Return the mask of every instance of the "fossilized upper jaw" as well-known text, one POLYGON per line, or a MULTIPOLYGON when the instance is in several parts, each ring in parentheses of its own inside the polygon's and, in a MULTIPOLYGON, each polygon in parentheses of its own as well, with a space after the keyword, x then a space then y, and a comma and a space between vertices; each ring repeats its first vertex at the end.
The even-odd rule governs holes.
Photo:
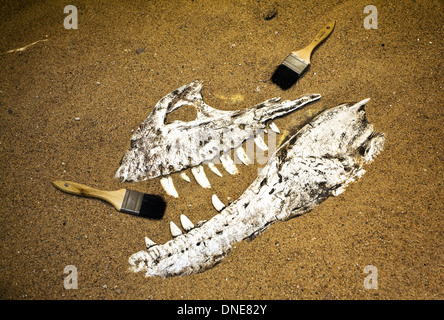
POLYGON ((225 111, 212 108, 204 102, 201 94, 202 82, 195 81, 168 94, 158 102, 151 113, 135 132, 131 140, 131 147, 122 158, 120 166, 116 173, 115 177, 124 181, 134 182, 171 174, 188 168, 195 167, 219 157, 224 153, 241 146, 243 141, 255 137, 265 129, 267 123, 273 119, 287 114, 303 106, 320 98, 320 94, 310 94, 295 100, 287 100, 280 102, 280 98, 273 98, 250 108, 233 111, 225 111), (176 121, 166 124, 167 115, 184 105, 193 105, 198 113, 196 119, 188 122, 176 121))

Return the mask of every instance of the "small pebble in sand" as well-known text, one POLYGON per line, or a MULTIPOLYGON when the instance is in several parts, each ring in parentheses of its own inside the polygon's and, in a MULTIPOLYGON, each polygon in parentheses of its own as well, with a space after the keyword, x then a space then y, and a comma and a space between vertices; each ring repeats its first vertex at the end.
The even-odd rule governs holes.
POLYGON ((276 4, 275 5, 274 1, 261 1, 263 2, 259 3, 260 9, 259 7, 261 17, 265 20, 267 21, 272 19, 275 18, 278 12, 276 4))
POLYGON ((75 121, 80 121, 80 118, 79 117, 75 117, 75 121))

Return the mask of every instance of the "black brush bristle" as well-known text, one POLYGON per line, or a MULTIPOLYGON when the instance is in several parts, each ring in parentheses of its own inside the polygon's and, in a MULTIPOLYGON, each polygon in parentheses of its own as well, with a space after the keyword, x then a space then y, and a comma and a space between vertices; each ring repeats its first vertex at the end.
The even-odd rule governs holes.
POLYGON ((162 197, 157 195, 145 194, 143 196, 142 203, 139 214, 139 216, 147 218, 157 219, 161 219, 163 216, 165 212, 166 207, 166 203, 162 197))
POLYGON ((279 86, 282 90, 286 90, 288 89, 295 84, 299 77, 299 74, 285 65, 281 64, 276 69, 271 78, 272 82, 279 86))

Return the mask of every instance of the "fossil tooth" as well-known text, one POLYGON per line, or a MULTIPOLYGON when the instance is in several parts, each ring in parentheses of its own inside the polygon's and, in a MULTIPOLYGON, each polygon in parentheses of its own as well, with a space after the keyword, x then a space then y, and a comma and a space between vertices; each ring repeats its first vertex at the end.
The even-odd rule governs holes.
POLYGON ((246 153, 242 146, 241 146, 235 149, 236 153, 236 154, 240 160, 241 160, 243 164, 248 165, 252 163, 252 162, 246 153))
POLYGON ((351 183, 359 179, 365 172, 364 166, 375 158, 384 147, 385 137, 383 133, 376 132, 373 125, 367 120, 363 104, 365 100, 354 104, 344 104, 328 109, 320 114, 291 137, 276 150, 258 176, 239 198, 209 220, 197 226, 187 234, 173 239, 163 244, 154 246, 147 250, 136 253, 128 259, 132 270, 144 272, 146 276, 156 276, 167 277, 193 274, 207 270, 219 263, 231 252, 235 244, 245 239, 253 239, 263 232, 275 222, 288 220, 309 212, 326 200, 340 193, 351 183))
POLYGON ((209 164, 208 162, 208 166, 211 170, 211 171, 220 177, 222 177, 222 175, 220 171, 218 169, 214 163, 210 162, 209 164))
POLYGON ((147 249, 155 245, 156 245, 156 243, 147 237, 145 237, 145 244, 147 249))
POLYGON ((276 124, 275 124, 273 121, 269 123, 269 128, 273 131, 277 133, 280 133, 280 131, 276 124))
POLYGON ((174 186, 171 176, 166 176, 168 177, 162 177, 160 180, 160 182, 163 188, 167 194, 173 196, 173 197, 178 198, 178 194, 177 191, 174 186))
POLYGON ((170 225, 170 230, 173 237, 176 237, 182 234, 182 232, 178 226, 173 222, 171 220, 170 225))
POLYGON ((181 172, 180 175, 180 177, 184 180, 188 182, 190 182, 190 178, 188 176, 185 172, 181 172))
POLYGON ((257 147, 263 151, 267 151, 268 150, 268 146, 265 143, 263 139, 260 135, 259 135, 254 138, 254 142, 256 143, 257 147))
POLYGON ((194 224, 190 221, 188 217, 187 217, 183 214, 182 213, 180 217, 182 228, 183 226, 184 230, 188 232, 189 231, 194 228, 194 224))
POLYGON ((225 206, 217 196, 218 195, 214 194, 212 196, 212 203, 216 210, 220 212, 221 211, 225 208, 225 206))
POLYGON ((238 173, 238 170, 234 162, 228 153, 224 153, 224 154, 220 156, 220 159, 222 164, 224 168, 229 174, 233 175, 238 173))
POLYGON ((206 188, 211 188, 211 187, 210 183, 205 174, 204 169, 202 165, 197 166, 199 167, 195 167, 191 168, 191 171, 196 180, 201 187, 206 188))

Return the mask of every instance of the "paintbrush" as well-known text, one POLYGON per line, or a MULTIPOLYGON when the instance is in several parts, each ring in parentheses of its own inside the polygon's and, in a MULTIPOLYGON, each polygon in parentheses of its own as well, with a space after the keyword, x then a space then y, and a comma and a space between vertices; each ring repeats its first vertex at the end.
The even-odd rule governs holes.
POLYGON ((330 35, 333 30, 335 25, 335 21, 331 21, 321 29, 309 45, 302 49, 291 53, 276 69, 271 78, 272 82, 278 85, 281 89, 286 90, 292 86, 308 67, 310 63, 310 58, 313 51, 318 45, 330 35))
POLYGON ((62 181, 54 181, 53 184, 56 188, 64 192, 74 195, 97 198, 103 200, 113 205, 118 211, 147 218, 160 219, 162 218, 166 208, 166 204, 162 197, 155 195, 146 194, 132 190, 122 189, 114 191, 103 191, 78 183, 67 181, 62 181))

